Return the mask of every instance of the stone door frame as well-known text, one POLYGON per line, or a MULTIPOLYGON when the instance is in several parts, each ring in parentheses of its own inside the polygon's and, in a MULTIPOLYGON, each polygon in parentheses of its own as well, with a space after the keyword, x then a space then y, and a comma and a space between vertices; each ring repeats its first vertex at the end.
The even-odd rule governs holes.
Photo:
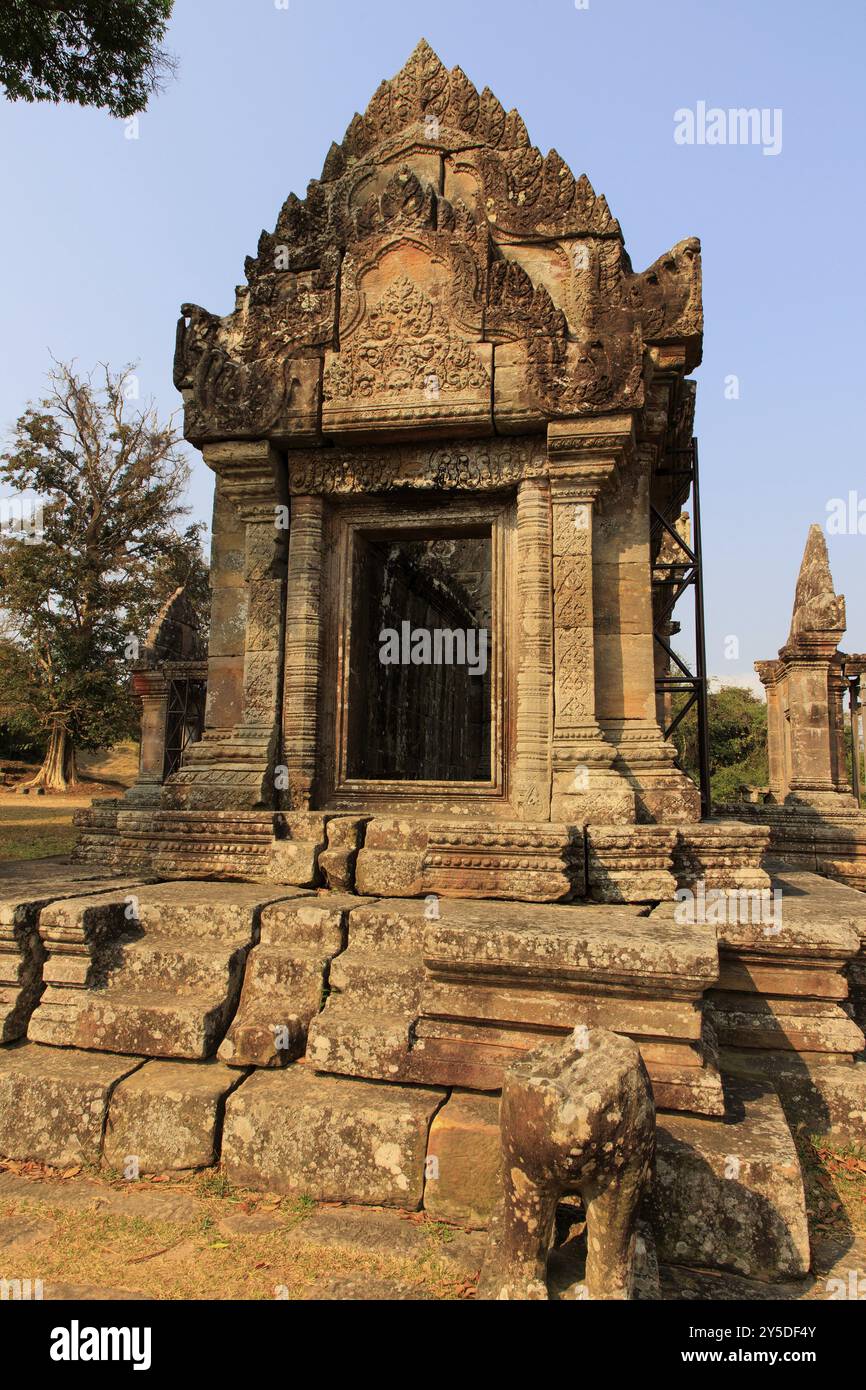
POLYGON ((516 498, 513 492, 508 496, 412 498, 398 506, 394 498, 330 499, 324 526, 322 582, 322 676, 319 691, 318 805, 325 810, 417 811, 441 814, 445 803, 459 804, 461 810, 496 815, 507 813, 513 755, 512 712, 516 696, 515 623, 516 498), (491 779, 487 782, 381 780, 350 777, 347 772, 349 672, 354 548, 358 537, 440 533, 449 536, 490 528, 492 617, 488 654, 491 688, 491 779))

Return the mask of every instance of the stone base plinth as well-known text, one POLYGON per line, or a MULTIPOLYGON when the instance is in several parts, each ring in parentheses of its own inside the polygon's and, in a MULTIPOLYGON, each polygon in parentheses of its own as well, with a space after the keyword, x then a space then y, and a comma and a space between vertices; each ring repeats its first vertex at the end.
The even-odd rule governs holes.
POLYGON ((824 875, 857 890, 866 891, 866 815, 852 805, 845 810, 841 809, 851 798, 830 795, 820 807, 805 801, 783 805, 751 804, 736 808, 737 814, 765 824, 770 831, 769 852, 795 869, 824 875))
POLYGON ((587 893, 594 901, 604 903, 651 903, 673 899, 677 887, 673 872, 673 853, 677 840, 677 832, 674 828, 654 825, 628 826, 591 826, 587 828, 587 893))
POLYGON ((371 896, 404 898, 437 895, 450 898, 481 898, 552 902, 584 895, 584 853, 582 832, 563 825, 461 821, 445 823, 378 818, 368 824, 364 844, 358 855, 356 875, 357 891, 371 896))
POLYGON ((722 1111, 721 1088, 702 1022, 701 995, 717 979, 717 949, 712 929, 651 926, 638 908, 583 905, 522 905, 443 899, 432 904, 411 900, 386 900, 350 912, 347 950, 332 962, 328 1003, 311 1024, 307 1061, 319 1071, 375 1079, 468 1087, 485 1091, 500 1087, 505 1067, 544 1038, 582 1028, 608 1028, 634 1038, 640 1045, 660 1106, 709 1113, 722 1111))

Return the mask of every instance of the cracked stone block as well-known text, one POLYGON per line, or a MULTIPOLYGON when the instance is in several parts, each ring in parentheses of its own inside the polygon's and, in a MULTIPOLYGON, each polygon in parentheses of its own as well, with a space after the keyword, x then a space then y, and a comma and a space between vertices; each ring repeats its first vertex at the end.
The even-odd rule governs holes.
POLYGON ((771 1089, 739 1079, 726 1078, 727 1113, 725 1122, 680 1114, 658 1114, 657 1124, 656 1165, 648 1205, 661 1263, 730 1271, 749 1278, 772 1282, 804 1278, 809 1270, 810 1250, 803 1181, 794 1141, 779 1100, 771 1089))
POLYGON ((196 1169, 211 1166, 219 1158, 219 1143, 225 1100, 243 1077, 218 1061, 196 1062, 150 1061, 117 1086, 111 1098, 104 1148, 105 1161, 112 1167, 123 1171, 131 1158, 137 1161, 137 1171, 145 1173, 196 1169))
POLYGON ((499 1096, 455 1090, 444 1106, 436 1114, 431 1127, 426 1166, 427 1180, 424 1197, 424 1208, 432 1217, 475 1229, 483 1229, 488 1225, 493 1208, 501 1196, 501 1143, 499 1121, 499 1096))
POLYGON ((261 1071, 250 1076, 227 1101, 222 1150, 223 1165, 231 1181, 250 1188, 309 1196, 312 1200, 418 1209, 423 1196, 425 1159, 430 1124, 445 1095, 444 1091, 355 1081, 312 1074, 299 1064, 282 1071, 261 1071))
POLYGON ((0 1050, 0 1154, 7 1158, 36 1161, 58 1167, 99 1161, 110 1099, 115 1086, 142 1064, 140 1058, 42 1046, 28 1042, 0 1050))

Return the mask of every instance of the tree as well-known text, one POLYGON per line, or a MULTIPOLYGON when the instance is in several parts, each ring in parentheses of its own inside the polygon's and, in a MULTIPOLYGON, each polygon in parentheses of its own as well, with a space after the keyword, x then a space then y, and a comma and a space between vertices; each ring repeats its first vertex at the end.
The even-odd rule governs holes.
POLYGON ((4 0, 0 15, 0 82, 9 98, 30 101, 67 101, 106 109, 116 117, 128 117, 144 110, 151 95, 161 90, 176 68, 175 58, 160 47, 171 15, 174 0, 35 0, 4 0))
MULTIPOLYGON (((708 717, 712 794, 715 802, 725 802, 738 799, 738 790, 741 785, 766 785, 768 780, 767 725, 767 706, 748 689, 726 686, 708 694, 708 717)), ((694 707, 677 728, 673 736, 682 767, 698 780, 697 714, 694 707)), ((681 696, 674 701, 674 714, 685 697, 681 696)))
POLYGON ((60 791, 76 781, 75 748, 102 748, 137 730, 136 708, 129 687, 129 670, 163 601, 181 584, 190 582, 200 595, 207 576, 201 548, 202 525, 174 528, 187 509, 180 505, 190 472, 172 423, 161 425, 152 403, 131 414, 128 399, 133 376, 131 367, 117 374, 104 366, 99 387, 68 365, 54 364, 49 395, 38 406, 30 404, 18 421, 10 450, 0 456, 0 481, 42 499, 38 531, 30 537, 9 526, 0 537, 0 705, 10 726, 31 735, 38 731, 46 744, 45 760, 32 785, 60 791))

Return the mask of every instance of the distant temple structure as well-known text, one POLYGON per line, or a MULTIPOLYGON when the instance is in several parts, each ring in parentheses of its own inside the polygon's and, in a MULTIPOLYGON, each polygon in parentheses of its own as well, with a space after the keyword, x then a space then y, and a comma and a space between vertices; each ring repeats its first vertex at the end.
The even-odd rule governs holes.
POLYGON ((770 795, 766 804, 742 809, 771 825, 771 851, 800 867, 819 871, 859 889, 866 889, 866 818, 861 809, 860 761, 862 756, 860 685, 866 666, 866 656, 845 654, 838 646, 846 629, 845 599, 835 593, 823 529, 811 526, 797 583, 790 633, 776 660, 755 663, 767 696, 770 795), (846 694, 849 699, 848 718, 845 709, 846 694))

